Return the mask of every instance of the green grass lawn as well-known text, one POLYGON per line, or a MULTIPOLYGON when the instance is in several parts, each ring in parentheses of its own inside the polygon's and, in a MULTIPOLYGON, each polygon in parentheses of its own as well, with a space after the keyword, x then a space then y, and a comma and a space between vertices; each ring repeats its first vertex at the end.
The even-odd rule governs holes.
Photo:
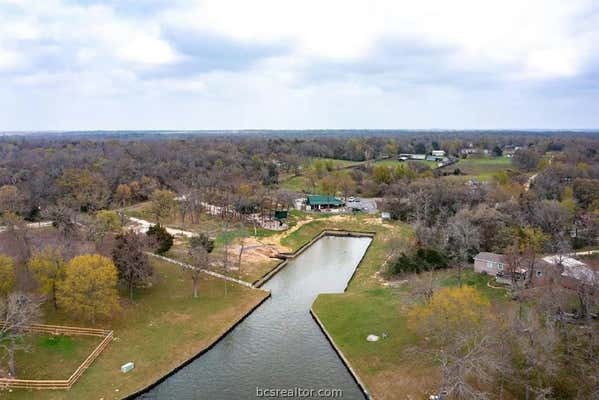
POLYGON ((90 336, 71 336, 57 335, 37 334, 26 338, 25 343, 28 347, 27 351, 20 351, 16 352, 17 377, 21 379, 41 379, 66 380, 101 342, 103 338, 90 336))
POLYGON ((506 171, 512 168, 512 159, 508 157, 479 157, 475 158, 462 159, 457 163, 446 168, 451 171, 455 169, 459 168, 462 174, 475 178, 482 181, 487 181, 491 179, 495 173, 502 171, 506 171))
POLYGON ((312 163, 313 162, 317 160, 320 160, 326 163, 330 163, 329 162, 333 164, 334 168, 343 168, 353 166, 360 165, 365 163, 365 161, 355 161, 338 159, 330 158, 318 157, 315 157, 311 158, 312 163))
MULTIPOLYGON (((151 287, 136 290, 134 303, 127 305, 111 322, 97 323, 98 327, 113 329, 116 337, 70 391, 42 391, 30 392, 16 389, 12 393, 0 392, 0 398, 13 399, 69 399, 107 399, 120 398, 139 389, 156 380, 210 344, 249 310, 267 295, 264 291, 252 290, 228 283, 228 295, 224 295, 224 281, 205 276, 200 283, 200 298, 192 299, 191 279, 181 269, 172 264, 152 259, 156 274, 156 281, 151 287), (126 374, 120 373, 120 366, 129 361, 135 362, 135 370, 126 374)), ((57 352, 66 357, 76 356, 79 344, 63 342, 57 351, 49 350, 52 346, 48 344, 46 349, 27 356, 38 357, 36 368, 28 368, 28 375, 44 376, 59 371, 63 376, 62 367, 53 362, 57 352)), ((67 314, 49 312, 45 322, 53 324, 67 324, 73 326, 89 326, 88 322, 71 320, 67 314)))
MULTIPOLYGON (((439 372, 434 363, 423 356, 418 346, 420 338, 408 328, 406 314, 410 307, 416 300, 412 294, 412 284, 414 276, 405 276, 403 284, 395 288, 361 284, 365 276, 356 276, 357 285, 352 284, 345 294, 322 294, 316 299, 313 308, 338 346, 343 352, 375 398, 380 399, 411 398, 427 398, 432 392, 438 382, 439 372), (365 340, 370 333, 382 337, 383 332, 388 336, 376 342, 369 342, 365 340)), ((489 288, 486 284, 490 278, 474 273, 471 269, 462 272, 462 284, 474 287, 495 303, 507 301, 506 290, 489 288)), ((459 282, 456 269, 435 272, 435 287, 457 286, 459 282)), ((381 260, 380 255, 376 250, 379 245, 375 241, 371 248, 374 252, 369 252, 360 267, 368 271, 381 260)))
POLYGON ((407 329, 406 320, 403 316, 398 315, 400 304, 400 297, 391 290, 383 288, 377 288, 357 292, 351 291, 346 294, 323 294, 318 297, 313 307, 323 321, 327 321, 326 327, 334 336, 335 342, 341 345, 343 349, 350 349, 351 360, 362 360, 367 374, 374 374, 387 364, 393 364, 397 355, 397 350, 415 343, 416 337, 407 329), (377 343, 372 343, 365 340, 369 334, 375 334, 381 337, 384 332, 389 336, 377 343))
POLYGON ((295 192, 300 192, 307 193, 311 191, 311 190, 307 177, 301 176, 293 176, 289 178, 282 180, 279 186, 283 189, 295 192))
POLYGON ((384 159, 386 160, 375 161, 377 162, 373 165, 382 165, 391 167, 395 167, 399 165, 406 165, 409 163, 417 163, 425 165, 432 169, 436 168, 438 166, 438 162, 436 161, 418 160, 405 161, 401 161, 401 162, 395 159, 384 159))

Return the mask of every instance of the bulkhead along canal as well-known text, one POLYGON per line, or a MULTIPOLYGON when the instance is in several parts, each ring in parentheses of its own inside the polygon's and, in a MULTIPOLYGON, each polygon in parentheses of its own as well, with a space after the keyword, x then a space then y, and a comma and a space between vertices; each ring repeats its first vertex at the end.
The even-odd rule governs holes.
POLYGON ((311 398, 334 398, 327 395, 329 390, 342 391, 342 395, 337 394, 335 398, 352 399, 364 399, 364 395, 308 311, 318 294, 343 292, 354 271, 371 242, 371 238, 325 236, 317 241, 279 272, 262 287, 272 292, 272 296, 210 350, 148 392, 139 397, 143 399, 249 399, 258 398, 261 391, 275 389, 300 389, 305 392, 311 390, 323 396, 315 395, 311 398))

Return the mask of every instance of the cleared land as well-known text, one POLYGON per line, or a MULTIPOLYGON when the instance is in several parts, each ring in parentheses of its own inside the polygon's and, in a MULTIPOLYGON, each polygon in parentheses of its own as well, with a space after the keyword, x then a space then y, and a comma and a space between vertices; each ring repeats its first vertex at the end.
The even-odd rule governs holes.
MULTIPOLYGON (((218 337, 264 298, 268 294, 259 290, 251 290, 227 282, 228 294, 224 296, 224 281, 205 276, 200 283, 200 297, 194 300, 191 295, 191 281, 184 271, 171 264, 152 259, 157 278, 151 287, 136 290, 134 303, 125 305, 123 311, 109 324, 98 323, 99 327, 110 328, 115 331, 116 340, 112 342, 70 391, 52 391, 30 392, 26 391, 0 392, 0 398, 13 399, 30 399, 34 394, 36 399, 106 399, 121 398, 149 384, 208 346, 218 337), (129 361, 135 362, 135 370, 126 374, 120 373, 120 366, 129 361)), ((37 376, 50 374, 63 366, 55 364, 53 352, 43 352, 30 356, 38 358, 36 372, 37 376)), ((65 314, 48 312, 46 322, 56 324, 74 324, 65 314)))
POLYGON ((481 181, 487 181, 492 179, 497 172, 506 171, 512 168, 512 159, 508 157, 478 157, 474 158, 461 159, 458 163, 451 165, 446 168, 446 171, 452 171, 456 169, 460 169, 461 173, 465 175, 469 178, 475 178, 481 181))
POLYGON ((395 167, 402 164, 415 163, 416 163, 428 166, 432 169, 436 168, 438 165, 438 161, 416 160, 404 161, 400 161, 393 159, 387 159, 385 160, 375 161, 377 162, 373 165, 382 165, 386 166, 395 167))
MULTIPOLYGON (((325 170, 324 175, 336 172, 343 173, 349 173, 348 167, 349 168, 355 167, 366 164, 366 161, 355 161, 327 158, 312 157, 308 161, 303 167, 304 171, 307 169, 312 168, 316 162, 322 162, 322 165, 325 170)), ((296 175, 288 174, 280 177, 280 182, 279 186, 284 189, 295 192, 306 193, 319 193, 318 183, 317 187, 313 187, 307 177, 303 175, 296 175)))
MULTIPOLYGON (((203 213, 197 223, 183 222, 178 215, 174 215, 162 222, 167 227, 177 228, 197 233, 203 233, 215 239, 215 247, 211 255, 212 266, 208 269, 252 283, 274 268, 280 260, 271 257, 277 253, 279 249, 271 245, 271 241, 266 242, 265 239, 280 232, 258 228, 254 231, 253 227, 244 226, 237 222, 232 223, 225 232, 222 227, 222 219, 217 216, 207 215, 203 213), (222 267, 222 260, 228 243, 229 269, 225 272, 222 267), (239 252, 242 238, 244 246, 241 262, 241 268, 238 268, 239 252)), ((189 245, 185 238, 177 238, 173 246, 166 256, 188 263, 193 264, 188 254, 189 245)), ((148 212, 149 202, 145 202, 129 207, 125 211, 128 216, 153 221, 153 216, 148 212)), ((296 223, 298 216, 291 215, 288 222, 291 226, 296 223)))

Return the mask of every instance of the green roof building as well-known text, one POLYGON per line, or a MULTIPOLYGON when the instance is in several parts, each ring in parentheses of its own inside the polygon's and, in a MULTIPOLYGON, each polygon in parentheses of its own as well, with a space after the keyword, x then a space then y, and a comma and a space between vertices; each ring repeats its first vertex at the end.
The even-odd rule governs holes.
POLYGON ((334 196, 320 195, 308 195, 306 204, 311 207, 311 209, 318 210, 342 207, 346 204, 341 200, 334 196))

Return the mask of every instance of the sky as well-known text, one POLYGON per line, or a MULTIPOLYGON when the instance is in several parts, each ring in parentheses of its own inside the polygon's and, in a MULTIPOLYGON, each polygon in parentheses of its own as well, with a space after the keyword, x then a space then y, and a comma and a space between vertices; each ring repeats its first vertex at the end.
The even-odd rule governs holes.
POLYGON ((425 0, 298 0, 120 0, 0 0, 0 131, 60 130, 203 129, 570 129, 599 128, 599 2, 592 0, 512 0, 492 1, 470 0, 435 1, 425 0))

